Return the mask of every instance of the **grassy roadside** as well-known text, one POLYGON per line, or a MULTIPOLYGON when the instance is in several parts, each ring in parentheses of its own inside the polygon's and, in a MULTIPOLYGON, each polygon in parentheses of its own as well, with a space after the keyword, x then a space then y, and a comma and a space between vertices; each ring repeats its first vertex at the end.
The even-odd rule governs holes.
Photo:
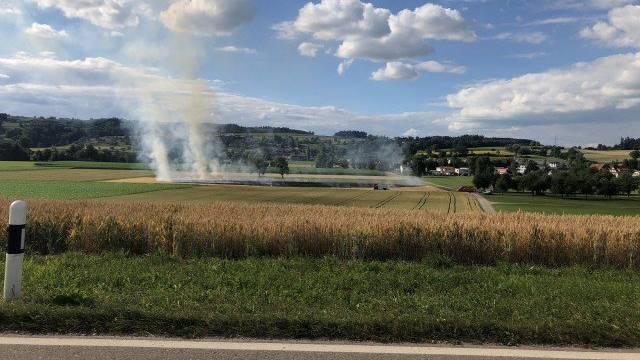
POLYGON ((387 341, 450 341, 497 342, 507 344, 573 344, 603 346, 640 346, 640 273, 631 271, 591 270, 580 267, 554 269, 518 266, 468 267, 406 262, 341 261, 334 258, 314 259, 178 260, 162 256, 130 257, 115 254, 92 256, 70 253, 51 257, 32 256, 25 259, 24 300, 0 304, 0 330, 34 333, 62 333, 164 335, 191 337, 208 336, 243 336, 276 338, 327 338, 387 341))

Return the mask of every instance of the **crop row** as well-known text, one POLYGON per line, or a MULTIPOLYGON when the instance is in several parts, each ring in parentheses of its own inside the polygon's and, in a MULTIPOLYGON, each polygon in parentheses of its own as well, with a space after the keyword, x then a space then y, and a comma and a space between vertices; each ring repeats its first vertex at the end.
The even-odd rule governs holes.
MULTIPOLYGON (((261 257, 318 257, 333 256, 346 259, 397 259, 419 261, 437 258, 454 263, 493 265, 501 262, 563 266, 576 264, 640 269, 640 217, 584 216, 564 216, 517 213, 490 215, 479 213, 448 214, 440 212, 281 204, 252 204, 237 202, 217 202, 209 204, 156 204, 129 202, 103 202, 94 200, 90 201, 29 201, 28 253, 53 254, 71 251, 99 254, 108 251, 123 251, 134 255, 160 252, 180 257, 207 257, 234 258, 261 257)), ((6 218, 9 201, 0 198, 0 217, 6 218)), ((1 233, 0 242, 6 242, 6 235, 1 233)))

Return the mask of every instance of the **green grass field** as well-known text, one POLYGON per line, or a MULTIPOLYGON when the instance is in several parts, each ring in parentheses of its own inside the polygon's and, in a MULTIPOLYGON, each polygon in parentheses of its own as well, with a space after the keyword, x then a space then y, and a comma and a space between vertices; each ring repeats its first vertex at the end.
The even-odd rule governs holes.
POLYGON ((463 186, 472 186, 473 177, 469 176, 427 176, 422 178, 426 183, 447 189, 452 190, 457 190, 458 187, 463 186))
POLYGON ((86 181, 48 181, 16 180, 2 180, 0 183, 0 195, 10 198, 20 198, 27 199, 31 198, 48 199, 71 200, 97 198, 118 196, 148 192, 152 192, 169 189, 185 188, 189 185, 159 184, 137 184, 117 183, 86 181))
POLYGON ((549 269, 527 266, 470 267, 450 266, 438 261, 424 263, 357 261, 340 261, 332 258, 318 259, 253 259, 230 261, 213 259, 181 261, 161 256, 129 257, 115 254, 98 257, 74 253, 50 257, 32 256, 24 260, 23 300, 0 304, 0 332, 153 335, 192 337, 215 336, 237 336, 275 338, 309 338, 420 342, 445 341, 483 342, 509 344, 559 344, 601 346, 640 346, 640 274, 636 272, 574 268, 549 269))
POLYGON ((537 212, 555 214, 582 214, 589 215, 593 214, 608 215, 640 215, 640 197, 636 196, 632 196, 631 198, 619 197, 612 199, 606 199, 594 196, 590 196, 588 200, 578 197, 571 199, 563 198, 556 196, 532 196, 527 193, 509 193, 505 194, 495 194, 487 197, 496 210, 510 212, 520 211, 531 212, 537 212))
POLYGON ((621 161, 630 157, 629 155, 630 151, 628 150, 611 150, 607 151, 587 150, 581 150, 587 160, 598 162, 605 163, 613 161, 621 161))

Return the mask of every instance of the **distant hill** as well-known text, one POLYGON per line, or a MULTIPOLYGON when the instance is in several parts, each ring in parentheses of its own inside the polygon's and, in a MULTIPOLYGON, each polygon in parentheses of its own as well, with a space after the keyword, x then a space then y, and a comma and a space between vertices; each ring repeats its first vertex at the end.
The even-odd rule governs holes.
MULTIPOLYGON (((504 147, 516 144, 523 146, 539 146, 538 142, 527 139, 497 138, 476 135, 450 136, 435 136, 419 138, 393 138, 371 135, 363 131, 351 130, 340 131, 331 136, 317 136, 313 132, 282 127, 249 127, 233 124, 204 124, 203 133, 211 135, 218 133, 225 157, 231 161, 247 161, 260 155, 268 158, 281 156, 298 161, 315 161, 325 167, 344 163, 348 159, 358 167, 381 169, 380 162, 392 162, 396 164, 403 159, 408 159, 419 151, 445 149, 485 147, 504 147)), ((7 153, 18 153, 20 147, 25 151, 19 155, 24 159, 24 152, 36 161, 59 160, 76 160, 133 162, 138 160, 138 145, 136 125, 133 121, 116 118, 83 120, 63 118, 25 117, 0 114, 0 141, 7 153)), ((180 157, 181 144, 173 144, 175 148, 170 149, 170 156, 180 157)))

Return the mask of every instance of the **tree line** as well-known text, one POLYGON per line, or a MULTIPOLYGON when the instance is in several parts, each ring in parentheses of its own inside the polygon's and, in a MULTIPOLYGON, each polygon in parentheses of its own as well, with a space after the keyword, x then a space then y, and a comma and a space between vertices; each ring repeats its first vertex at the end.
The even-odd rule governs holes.
POLYGON ((519 192, 528 192, 532 195, 543 195, 548 193, 568 197, 581 195, 587 198, 592 195, 599 195, 609 198, 618 194, 624 194, 628 196, 639 189, 640 183, 640 178, 633 176, 633 169, 627 168, 618 172, 617 176, 609 170, 609 167, 605 166, 601 169, 595 169, 589 166, 586 161, 572 161, 567 169, 555 170, 545 166, 539 166, 535 161, 529 161, 523 174, 518 173, 515 167, 511 167, 506 174, 497 174, 494 167, 490 165, 490 161, 486 158, 478 158, 474 165, 474 173, 473 184, 480 189, 486 189, 491 188, 498 192, 506 192, 511 190, 519 192))

